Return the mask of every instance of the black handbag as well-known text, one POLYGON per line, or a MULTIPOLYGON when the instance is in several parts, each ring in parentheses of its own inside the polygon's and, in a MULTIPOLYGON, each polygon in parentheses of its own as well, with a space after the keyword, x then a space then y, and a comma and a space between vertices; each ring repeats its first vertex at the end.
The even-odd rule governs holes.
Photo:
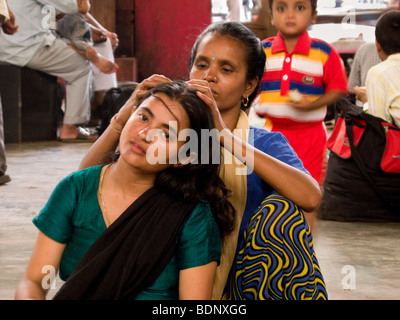
POLYGON ((342 99, 336 106, 338 116, 335 127, 328 141, 329 157, 326 177, 324 183, 323 199, 319 212, 320 218, 324 219, 346 221, 400 221, 400 129, 393 125, 379 118, 366 113, 346 99, 342 99))

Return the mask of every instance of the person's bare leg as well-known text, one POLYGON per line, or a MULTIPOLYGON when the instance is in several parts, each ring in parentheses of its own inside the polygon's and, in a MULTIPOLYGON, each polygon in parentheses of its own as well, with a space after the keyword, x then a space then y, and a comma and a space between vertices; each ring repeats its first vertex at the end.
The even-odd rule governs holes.
POLYGON ((96 50, 92 47, 88 47, 86 50, 86 55, 87 59, 93 63, 100 71, 107 74, 112 73, 117 71, 118 67, 118 65, 98 54, 96 50))
POLYGON ((63 124, 60 130, 59 136, 61 140, 72 140, 76 139, 85 140, 95 140, 99 137, 96 135, 92 135, 87 131, 84 129, 72 124, 63 124))

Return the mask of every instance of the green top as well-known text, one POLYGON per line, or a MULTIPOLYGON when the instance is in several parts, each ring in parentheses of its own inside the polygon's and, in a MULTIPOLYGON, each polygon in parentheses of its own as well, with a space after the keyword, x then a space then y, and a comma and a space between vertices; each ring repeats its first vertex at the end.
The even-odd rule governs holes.
MULTIPOLYGON (((57 185, 44 208, 33 220, 38 229, 50 238, 58 242, 67 244, 60 263, 60 278, 65 281, 88 249, 107 228, 98 202, 97 193, 102 165, 90 168, 74 172, 65 178, 57 185)), ((138 295, 136 299, 156 300, 161 299, 179 299, 178 288, 179 270, 205 265, 212 261, 220 262, 221 248, 221 237, 216 223, 208 204, 199 203, 195 208, 182 227, 177 237, 177 250, 163 271, 152 285, 138 295)))

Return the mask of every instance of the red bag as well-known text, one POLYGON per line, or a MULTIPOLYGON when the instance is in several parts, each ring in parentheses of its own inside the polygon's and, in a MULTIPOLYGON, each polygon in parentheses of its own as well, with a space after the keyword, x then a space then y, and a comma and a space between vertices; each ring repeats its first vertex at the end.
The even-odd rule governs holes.
POLYGON ((390 124, 381 122, 384 127, 386 135, 386 144, 385 151, 382 158, 381 165, 382 170, 386 172, 395 173, 400 173, 400 129, 390 124))
MULTIPOLYGON (((338 157, 336 160, 332 159, 332 163, 339 164, 338 159, 343 159, 340 163, 342 167, 341 171, 337 168, 333 169, 335 173, 327 176, 325 184, 328 193, 335 189, 340 190, 341 181, 347 181, 347 183, 359 183, 353 186, 361 192, 368 194, 367 187, 371 189, 390 207, 392 212, 400 214, 400 129, 397 127, 375 116, 363 112, 362 109, 354 105, 344 98, 336 106, 338 112, 338 116, 335 127, 328 141, 328 147, 332 154, 330 157, 338 157), (355 175, 354 166, 358 169, 362 176, 355 175), (352 182, 347 179, 352 174, 352 182), (361 183, 363 179, 367 185, 361 183)), ((346 194, 347 187, 342 186, 342 194, 346 194)), ((328 161, 328 174, 330 169, 330 161, 328 161)))
MULTIPOLYGON (((343 158, 346 159, 350 158, 352 154, 349 142, 349 138, 346 132, 346 122, 345 117, 347 113, 348 121, 347 126, 351 126, 353 133, 353 140, 354 146, 357 146, 368 126, 372 126, 374 133, 369 135, 369 139, 376 139, 375 142, 379 144, 384 142, 384 147, 383 152, 379 152, 379 150, 370 150, 373 152, 364 156, 369 157, 375 157, 380 164, 380 169, 385 172, 390 173, 400 173, 400 128, 397 127, 379 118, 366 114, 361 111, 353 110, 346 113, 343 110, 339 115, 335 127, 328 141, 328 148, 333 152, 343 158)), ((373 143, 373 141, 369 141, 369 143, 373 143)))

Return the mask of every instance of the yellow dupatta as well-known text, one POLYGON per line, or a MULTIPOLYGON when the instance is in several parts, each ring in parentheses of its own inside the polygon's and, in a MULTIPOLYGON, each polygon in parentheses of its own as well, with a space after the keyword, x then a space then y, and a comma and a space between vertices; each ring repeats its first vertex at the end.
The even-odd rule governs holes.
MULTIPOLYGON (((247 196, 247 183, 246 166, 239 161, 233 154, 224 148, 221 148, 221 157, 222 163, 220 171, 220 176, 223 180, 227 188, 232 191, 232 196, 228 199, 236 211, 235 227, 232 233, 224 239, 222 246, 222 251, 221 262, 217 269, 213 287, 212 299, 220 299, 227 281, 228 277, 235 255, 239 230, 246 204, 247 196)), ((250 126, 248 118, 244 111, 241 110, 237 124, 233 134, 243 140, 248 141, 248 135, 250 126)))

